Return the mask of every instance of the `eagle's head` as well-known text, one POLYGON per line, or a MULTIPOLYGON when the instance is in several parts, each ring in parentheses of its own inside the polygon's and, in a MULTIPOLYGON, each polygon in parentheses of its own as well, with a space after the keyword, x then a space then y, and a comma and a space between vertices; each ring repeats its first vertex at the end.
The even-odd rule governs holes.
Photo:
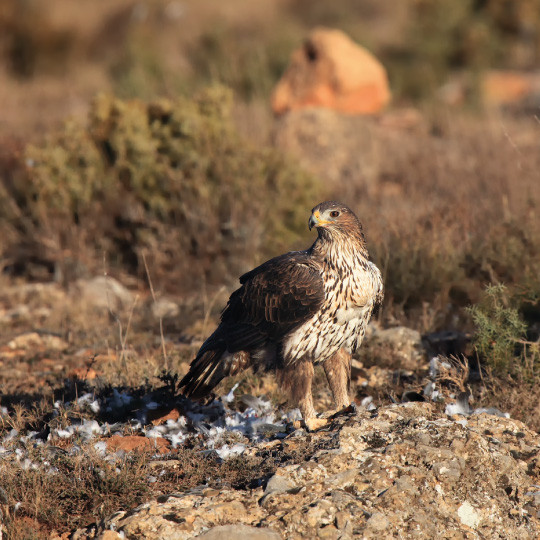
POLYGON ((355 249, 366 251, 366 245, 361 223, 355 214, 344 204, 334 201, 326 201, 319 204, 313 208, 308 224, 310 231, 313 227, 317 228, 318 236, 323 246, 329 243, 341 245, 353 245, 355 249))
POLYGON ((319 204, 312 209, 312 213, 309 219, 308 225, 310 230, 315 226, 319 232, 323 229, 330 233, 335 232, 341 232, 349 234, 353 233, 361 232, 362 228, 360 222, 356 216, 348 207, 341 203, 334 201, 326 201, 319 204))

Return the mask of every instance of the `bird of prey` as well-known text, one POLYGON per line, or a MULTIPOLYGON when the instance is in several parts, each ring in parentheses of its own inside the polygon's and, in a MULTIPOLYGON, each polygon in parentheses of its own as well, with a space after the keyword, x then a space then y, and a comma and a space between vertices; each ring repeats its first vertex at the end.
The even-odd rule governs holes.
POLYGON ((337 410, 349 406, 351 355, 362 342, 366 328, 373 311, 383 300, 383 285, 380 271, 369 258, 360 220, 348 207, 335 201, 327 201, 314 206, 308 223, 309 229, 316 228, 319 236, 308 250, 292 252, 273 258, 240 277, 241 286, 232 293, 222 314, 219 326, 203 344, 180 385, 184 395, 197 399, 206 396, 224 377, 236 374, 248 367, 276 371, 278 382, 301 412, 306 427, 311 430, 323 426, 328 421, 317 417, 313 404, 311 389, 315 363, 323 365, 337 410))

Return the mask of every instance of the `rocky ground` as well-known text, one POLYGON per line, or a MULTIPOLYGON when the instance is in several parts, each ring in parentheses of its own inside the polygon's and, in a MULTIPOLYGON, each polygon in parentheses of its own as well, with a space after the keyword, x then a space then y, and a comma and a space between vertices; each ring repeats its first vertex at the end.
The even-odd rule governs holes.
MULTIPOLYGON (((372 324, 352 368, 355 406, 332 419, 327 428, 311 433, 298 427, 298 411, 288 408, 271 377, 244 376, 226 382, 208 404, 194 404, 175 393, 176 383, 208 327, 210 315, 180 332, 167 322, 181 319, 186 308, 172 299, 140 297, 110 277, 84 279, 67 289, 55 284, 5 284, 1 296, 0 382, 2 394, 0 445, 0 472, 5 486, 0 490, 0 511, 6 525, 0 532, 9 536, 22 524, 45 527, 38 538, 207 538, 428 538, 537 538, 540 533, 540 435, 498 408, 472 408, 468 389, 481 374, 455 359, 467 348, 468 335, 449 332, 423 335, 407 327, 382 328, 372 324), (52 498, 56 517, 48 515, 42 499, 52 498), (159 320, 165 329, 161 338, 159 320)), ((333 405, 320 372, 314 390, 317 409, 324 412, 333 405)), ((476 394, 475 406, 486 405, 476 394)))
POLYGON ((382 407, 369 412, 365 410, 335 420, 328 429, 310 434, 298 429, 285 438, 255 445, 249 451, 255 453, 271 453, 283 447, 294 447, 307 437, 321 447, 310 459, 278 468, 274 475, 257 488, 249 490, 215 489, 201 486, 187 492, 166 494, 131 511, 117 513, 100 523, 74 532, 73 539, 102 538, 188 539, 193 537, 230 539, 325 538, 329 539, 364 538, 483 538, 534 539, 540 534, 540 436, 518 421, 484 413, 466 416, 441 414, 431 403, 405 403, 382 407))

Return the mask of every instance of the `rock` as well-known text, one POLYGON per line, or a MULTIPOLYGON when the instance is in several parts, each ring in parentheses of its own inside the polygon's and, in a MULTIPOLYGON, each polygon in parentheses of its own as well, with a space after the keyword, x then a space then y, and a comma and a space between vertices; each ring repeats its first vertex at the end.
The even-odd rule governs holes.
POLYGON ((284 493, 288 493, 290 490, 295 488, 294 484, 287 478, 283 476, 275 474, 271 477, 267 483, 264 493, 263 497, 260 499, 259 504, 264 507, 272 503, 275 495, 279 495, 284 493))
POLYGON ((66 301, 66 291, 57 283, 24 283, 7 287, 2 291, 2 295, 8 299, 13 303, 19 303, 25 305, 31 304, 41 306, 54 306, 66 301))
POLYGON ((69 346, 66 341, 57 336, 49 334, 39 334, 36 332, 29 332, 20 335, 11 340, 7 345, 11 350, 21 349, 26 350, 30 349, 44 351, 65 351, 69 346))
POLYGON ((424 362, 425 356, 423 348, 421 335, 418 331, 405 327, 400 326, 384 329, 379 329, 375 327, 366 337, 362 346, 359 350, 360 359, 369 358, 371 363, 375 363, 378 365, 386 365, 399 366, 403 369, 408 370, 415 370, 424 362))
POLYGON ((178 303, 170 299, 166 298, 160 298, 155 301, 156 302, 152 301, 150 308, 152 315, 156 320, 165 319, 172 319, 178 317, 180 310, 178 303))
POLYGON ((163 424, 170 420, 176 421, 180 417, 180 413, 177 408, 174 408, 166 410, 160 409, 150 410, 147 413, 147 417, 150 422, 155 426, 163 424))
POLYGON ((112 435, 107 441, 107 446, 109 450, 114 451, 122 450, 128 452, 134 451, 137 452, 168 453, 170 444, 170 442, 162 437, 150 438, 143 436, 132 435, 128 436, 112 435))
POLYGON ((265 495, 271 493, 282 493, 294 488, 294 484, 291 483, 289 479, 279 475, 273 475, 267 483, 265 490, 265 495))
POLYGON ((387 529, 390 525, 390 521, 388 519, 384 514, 380 512, 375 512, 367 521, 367 527, 373 530, 378 532, 382 532, 387 529))
POLYGON ((460 520, 463 524, 470 527, 474 529, 478 526, 481 520, 481 516, 473 506, 467 501, 466 501, 458 508, 457 513, 460 520))
POLYGON ((116 532, 117 531, 107 530, 100 534, 97 538, 97 540, 122 540, 123 537, 116 532))
POLYGON ((115 279, 109 276, 99 276, 91 279, 80 279, 75 282, 70 291, 73 297, 84 306, 88 306, 101 311, 110 311, 115 312, 130 308, 133 306, 135 299, 134 295, 123 285, 115 279))
MULTIPOLYGON (((10 309, 6 309, 0 308, 0 324, 10 324, 30 320, 35 315, 28 305, 22 304, 14 307, 10 309)), ((51 314, 49 309, 45 308, 48 312, 47 315, 51 314)))
POLYGON ((330 186, 347 184, 362 185, 374 191, 379 169, 379 152, 374 147, 373 126, 371 120, 358 116, 348 116, 332 110, 320 108, 312 108, 292 111, 275 122, 273 137, 275 145, 296 158, 302 167, 325 180, 330 186))
POLYGON ((281 540, 282 536, 273 530, 266 528, 258 528, 242 525, 229 525, 223 526, 215 527, 206 532, 199 535, 196 538, 207 540, 281 540))
MULTIPOLYGON (((79 539, 92 538, 96 527, 116 530, 122 537, 144 539, 235 538, 367 538, 478 538, 533 539, 540 537, 539 496, 540 474, 540 436, 518 421, 485 414, 474 415, 457 421, 445 416, 438 404, 413 402, 379 407, 376 416, 360 408, 357 416, 335 419, 331 430, 308 434, 296 432, 277 444, 291 456, 291 449, 307 438, 319 449, 314 455, 279 466, 264 489, 238 490, 227 487, 196 489, 146 503, 129 512, 120 512, 77 535, 79 539), (267 536, 241 536, 260 533, 267 536)), ((273 460, 280 448, 273 446, 273 460)))
POLYGON ((386 70, 382 65, 369 51, 352 41, 346 34, 339 30, 324 28, 316 28, 310 34, 304 45, 293 53, 287 70, 274 89, 271 101, 273 111, 278 114, 308 107, 324 107, 348 114, 370 114, 379 112, 387 105, 391 98, 386 70))
POLYGON ((492 107, 524 104, 528 101, 536 101, 536 104, 540 103, 540 74, 536 73, 525 73, 508 70, 490 70, 485 73, 482 78, 480 84, 481 96, 485 104, 492 107))

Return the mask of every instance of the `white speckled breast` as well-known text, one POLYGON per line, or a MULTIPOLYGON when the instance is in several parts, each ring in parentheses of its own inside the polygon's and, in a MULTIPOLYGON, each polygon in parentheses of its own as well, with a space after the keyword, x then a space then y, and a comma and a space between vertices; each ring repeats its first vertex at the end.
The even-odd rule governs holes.
POLYGON ((354 352, 363 340, 366 328, 372 312, 377 294, 382 288, 382 280, 380 272, 374 264, 357 254, 346 258, 347 250, 344 255, 326 261, 321 270, 325 288, 325 300, 320 311, 313 317, 291 333, 284 343, 283 356, 286 364, 294 363, 302 358, 308 358, 315 363, 324 362, 343 347, 349 352, 354 352))

